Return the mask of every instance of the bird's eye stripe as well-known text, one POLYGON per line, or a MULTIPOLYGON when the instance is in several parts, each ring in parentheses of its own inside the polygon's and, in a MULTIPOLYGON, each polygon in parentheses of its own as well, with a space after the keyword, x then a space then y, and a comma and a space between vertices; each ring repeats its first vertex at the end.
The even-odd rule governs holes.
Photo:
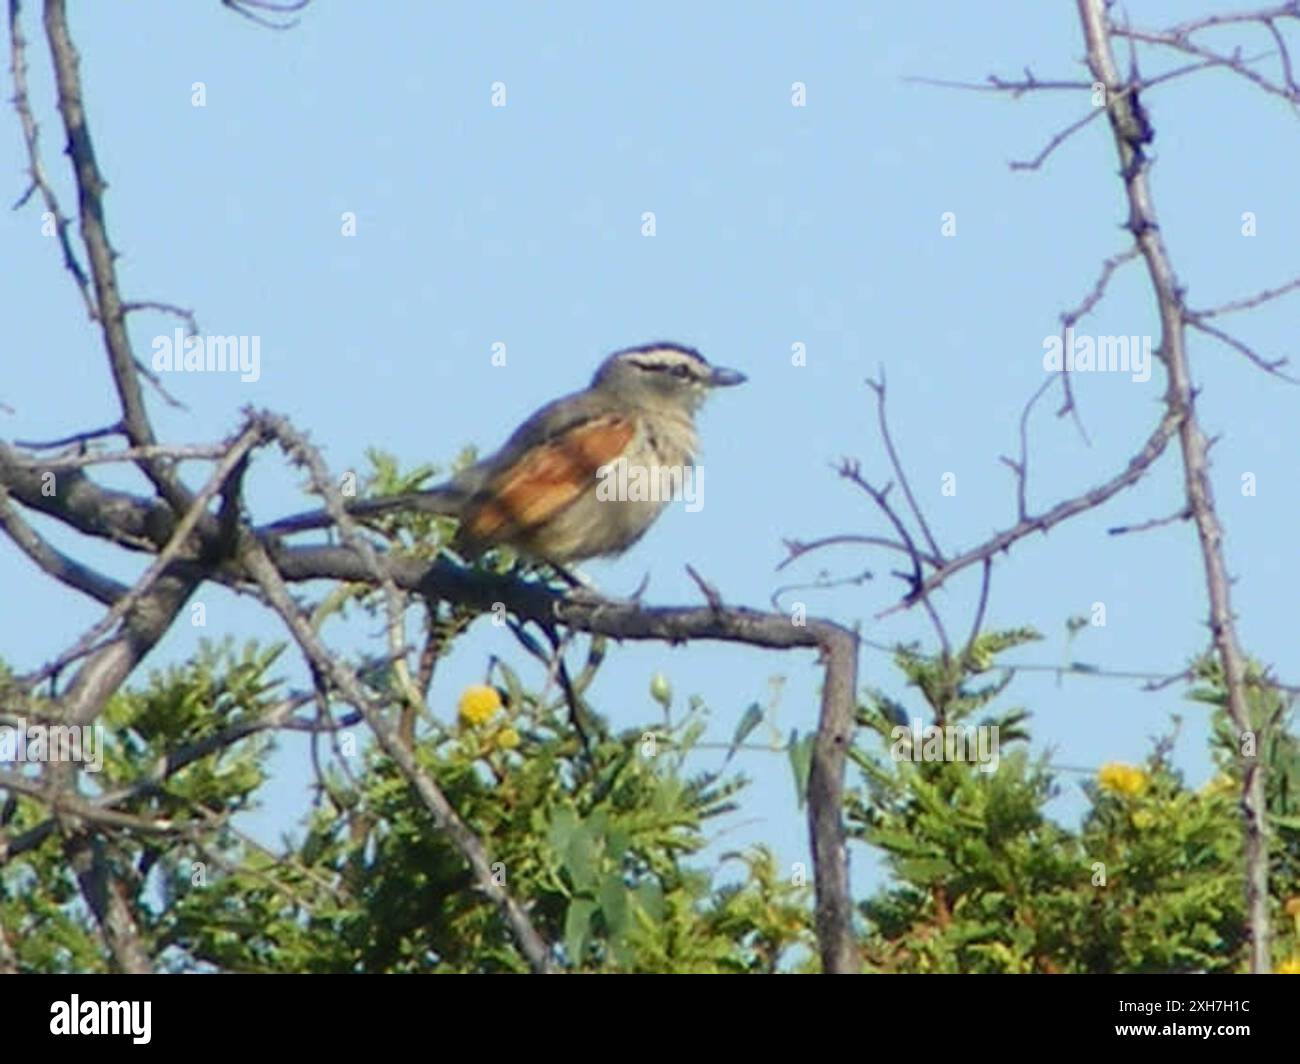
POLYGON ((693 369, 681 363, 670 363, 646 362, 638 360, 631 360, 632 364, 646 371, 659 372, 669 372, 679 377, 694 376, 693 369))

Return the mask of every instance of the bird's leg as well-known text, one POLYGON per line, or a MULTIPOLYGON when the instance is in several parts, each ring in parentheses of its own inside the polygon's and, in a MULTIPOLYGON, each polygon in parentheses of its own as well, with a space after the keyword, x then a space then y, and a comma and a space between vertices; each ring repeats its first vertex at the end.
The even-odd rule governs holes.
POLYGON ((604 593, 592 578, 576 568, 551 561, 546 563, 569 585, 565 597, 573 600, 599 603, 638 604, 649 584, 650 572, 646 573, 630 596, 624 597, 604 593))
POLYGON ((599 595, 599 589, 593 580, 585 574, 575 568, 568 567, 553 561, 546 562, 569 586, 571 590, 581 589, 599 595))
POLYGON ((587 720, 580 693, 574 689, 565 659, 565 653, 573 638, 573 632, 568 632, 561 638, 553 626, 543 624, 542 629, 552 646, 553 653, 539 702, 545 704, 547 694, 554 680, 558 679, 568 707, 571 722, 585 753, 591 756, 591 742, 588 727, 591 722, 587 720))

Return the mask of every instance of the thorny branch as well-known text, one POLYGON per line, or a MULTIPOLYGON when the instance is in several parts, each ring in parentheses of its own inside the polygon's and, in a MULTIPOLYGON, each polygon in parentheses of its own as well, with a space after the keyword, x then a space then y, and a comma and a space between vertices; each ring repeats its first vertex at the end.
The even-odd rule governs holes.
MULTIPOLYGON (((480 885, 502 906, 522 948, 538 970, 549 966, 548 948, 532 931, 521 907, 482 876, 483 854, 396 737, 387 733, 357 677, 330 657, 291 607, 283 581, 327 577, 330 573, 384 590, 393 633, 402 604, 397 588, 484 606, 496 601, 517 602, 532 609, 517 616, 548 624, 560 621, 589 631, 635 638, 720 638, 762 646, 816 646, 828 665, 821 724, 810 783, 810 821, 816 870, 818 927, 826 971, 854 971, 858 968, 840 810, 845 756, 856 703, 856 643, 850 634, 825 624, 796 627, 784 616, 711 608, 703 619, 691 611, 657 613, 639 606, 570 617, 562 602, 511 595, 498 586, 486 603, 476 577, 432 566, 446 580, 406 572, 406 583, 355 534, 341 511, 347 557, 316 554, 317 569, 292 564, 312 557, 283 552, 241 534, 237 561, 230 530, 245 458, 267 430, 300 455, 309 454, 285 423, 266 416, 251 417, 237 450, 222 449, 222 466, 196 498, 175 474, 176 450, 158 445, 145 406, 139 378, 147 374, 132 350, 124 319, 132 310, 152 309, 177 314, 193 328, 193 314, 166 302, 123 300, 105 219, 104 188, 86 118, 77 55, 67 25, 65 0, 46 0, 44 25, 56 76, 59 106, 78 193, 80 232, 90 273, 81 272, 63 224, 68 262, 99 325, 123 416, 110 428, 68 438, 69 443, 120 432, 128 442, 125 452, 153 484, 158 500, 102 490, 80 471, 94 459, 57 459, 44 465, 0 443, 0 480, 11 498, 87 534, 157 556, 135 588, 127 590, 63 558, 31 531, 6 502, 4 527, 45 570, 111 606, 108 614, 55 666, 28 678, 37 683, 84 656, 70 686, 57 702, 68 722, 90 722, 165 632, 190 594, 208 578, 243 587, 251 579, 290 626, 308 658, 366 717, 383 748, 403 770, 480 877, 480 885), (63 470, 54 496, 42 491, 41 479, 55 467, 63 470), (208 504, 218 489, 224 498, 221 516, 209 513, 208 504), (104 644, 95 641, 115 627, 118 633, 104 644)), ((35 126, 27 101, 19 0, 10 0, 11 50, 32 181, 57 220, 62 217, 41 167, 35 126)), ((130 936, 104 902, 114 895, 95 874, 94 845, 77 841, 69 852, 83 870, 82 882, 109 944, 125 968, 136 969, 139 957, 124 957, 130 936)), ((267 25, 258 12, 287 15, 306 5, 268 0, 225 0, 227 7, 267 25)), ((54 784, 70 793, 76 780, 65 773, 54 784)), ((406 683, 408 697, 419 697, 414 684, 406 683)))
MULTIPOLYGON (((1293 106, 1300 101, 1288 48, 1275 23, 1300 19, 1300 2, 1192 21, 1165 32, 1139 31, 1109 23, 1105 0, 1076 0, 1091 75, 1104 92, 1105 110, 1119 158, 1133 247, 1105 261, 1098 283, 1077 309, 1061 316, 1065 330, 1099 303, 1116 268, 1137 257, 1143 260, 1162 327, 1158 353, 1167 375, 1163 415, 1145 442, 1122 469, 1088 491, 1033 516, 1027 504, 1028 452, 1027 422, 1029 411, 1051 382, 1039 387, 1021 414, 1019 461, 1002 458, 1016 476, 1017 522, 978 545, 949 559, 922 557, 883 491, 872 489, 873 498, 898 535, 882 546, 908 555, 925 576, 907 575, 909 587, 901 602, 877 615, 882 616, 920 604, 929 608, 928 596, 960 571, 979 563, 984 573, 972 642, 987 601, 989 572, 993 559, 1023 538, 1102 505, 1141 479, 1176 437, 1183 465, 1184 505, 1168 517, 1111 530, 1112 534, 1150 529, 1183 520, 1194 522, 1203 565, 1213 651, 1223 672, 1229 717, 1242 738, 1255 735, 1259 726, 1251 717, 1245 693, 1249 685, 1231 603, 1231 582, 1223 549, 1223 530, 1215 507, 1209 473, 1209 442, 1197 417, 1186 337, 1188 327, 1199 329, 1234 347, 1256 365, 1277 376, 1285 360, 1269 361, 1207 322, 1211 317, 1258 306, 1300 288, 1300 279, 1206 311, 1189 310, 1157 222, 1148 176, 1151 165, 1148 147, 1156 135, 1140 102, 1140 92, 1158 79, 1141 79, 1134 54, 1127 77, 1120 75, 1111 46, 1115 37, 1177 49, 1197 58, 1202 66, 1225 66, 1270 93, 1284 96, 1293 106), (1194 33, 1229 24, 1258 23, 1265 27, 1276 45, 1286 84, 1279 85, 1250 69, 1239 50, 1226 55, 1191 41, 1194 33)), ((1241 757, 1247 907, 1252 972, 1271 970, 1265 787, 1262 762, 1255 756, 1241 757)), ((1022 84, 994 80, 988 89, 1020 94, 1048 87, 1029 74, 1022 84)), ((850 536, 824 538, 819 545, 849 542, 850 536)), ((793 544, 790 558, 809 553, 809 549, 793 544)), ((880 428, 897 469, 886 424, 880 428)), ((1060 82, 1051 88, 1074 87, 1060 82)))

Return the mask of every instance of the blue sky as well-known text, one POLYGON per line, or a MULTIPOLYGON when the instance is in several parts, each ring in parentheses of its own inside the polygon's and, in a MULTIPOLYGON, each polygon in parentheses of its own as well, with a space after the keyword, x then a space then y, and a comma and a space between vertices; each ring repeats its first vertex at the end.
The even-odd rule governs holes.
MULTIPOLYGON (((907 83, 909 75, 977 81, 991 73, 1080 78, 1082 48, 1072 6, 1003 0, 995 17, 982 5, 657 4, 653 13, 611 5, 313 4, 293 31, 273 34, 210 4, 76 4, 72 16, 126 297, 193 306, 204 332, 261 337, 260 380, 176 375, 167 382, 189 411, 151 404, 163 440, 196 443, 228 435, 246 403, 286 413, 321 444, 333 469, 362 468, 367 447, 383 447, 408 464, 450 461, 465 443, 494 448, 521 417, 556 394, 583 386, 605 352, 659 338, 686 343, 750 376, 704 411, 705 506, 694 514, 677 504, 630 555, 589 569, 610 592, 629 592, 648 571, 652 603, 698 602, 690 562, 732 602, 762 606, 779 585, 873 568, 874 582, 803 597, 810 607, 883 642, 930 636, 919 615, 873 619, 900 594, 891 559, 846 547, 776 573, 784 539, 885 530, 868 500, 834 475, 830 462, 855 455, 875 482, 888 478, 866 377, 885 369, 894 436, 942 546, 963 549, 1014 520, 1013 480, 997 456, 1015 453, 1019 410, 1043 379, 1043 340, 1093 286, 1103 259, 1127 247, 1114 150, 1103 122, 1092 123, 1033 174, 1009 171, 1089 106, 1081 94, 1053 93, 1019 100, 907 83), (505 83, 507 106, 491 107, 492 83, 505 83), (792 83, 806 84, 807 106, 791 106, 792 83), (341 236, 343 212, 356 213, 356 236, 341 236), (956 235, 940 233, 944 212, 956 212, 956 235), (193 83, 205 83, 206 107, 192 106, 193 83), (791 365, 794 343, 806 344, 807 365, 791 365), (656 235, 642 236, 644 211, 655 212, 656 235), (506 343, 506 366, 491 364, 495 342, 506 343)), ((1173 447, 1139 489, 997 561, 989 624, 1036 626, 1049 637, 1015 659, 1052 665, 1070 656, 1112 669, 1176 672, 1207 640, 1199 552, 1186 524, 1115 540, 1104 529, 1168 514, 1181 504, 1181 468, 1173 447), (1108 621, 1065 647, 1065 620, 1104 602, 1108 621)), ((1297 123, 1282 103, 1220 73, 1165 85, 1145 99, 1157 131, 1154 189, 1164 234, 1193 306, 1213 306, 1295 276, 1297 123), (1240 234, 1245 211, 1258 216, 1257 236, 1240 234)), ((1245 648, 1296 682, 1295 391, 1194 332, 1191 351, 1207 431, 1245 648)), ((34 207, 0 214, 0 240, 11 280, 0 292, 8 335, 0 388, 0 436, 45 439, 114 420, 117 408, 99 343, 34 207)), ((783 733, 815 723, 819 675, 811 654, 780 655, 726 646, 625 646, 612 655, 593 695, 617 726, 656 718, 647 683, 657 668, 712 707, 712 737, 723 742, 774 674, 787 679, 777 722, 783 733)), ((1131 682, 1021 675, 1007 697, 1032 709, 1035 746, 1076 767, 1141 758, 1175 712, 1186 719, 1175 757, 1196 784, 1208 776, 1203 713, 1172 688, 1150 695, 1131 682)), ((1159 416, 1160 370, 1145 385, 1115 373, 1075 378, 1089 444, 1045 403, 1032 421, 1031 509, 1080 491, 1122 467, 1159 416)), ((9 545, 0 546, 4 655, 21 670, 51 658, 97 618, 94 607, 42 577, 9 545)), ((736 758, 755 783, 719 845, 765 841, 788 863, 808 853, 784 755, 753 753, 736 758)), ((280 639, 279 625, 253 603, 206 588, 207 631, 177 627, 149 664, 184 659, 202 635, 280 639)), ((508 633, 481 622, 438 676, 432 705, 445 718, 493 651, 519 659, 508 633)), ((308 772, 302 747, 286 739, 254 830, 270 841, 297 820, 308 772)), ((1128 266, 1084 329, 1100 334, 1152 334, 1157 326, 1140 267, 1128 266)), ((75 204, 62 156, 39 20, 27 12, 30 78, 47 161, 66 207, 75 204)), ((248 478, 248 504, 259 521, 305 508, 298 477, 268 452, 248 478)), ((1294 355, 1294 299, 1224 323, 1270 356, 1294 355)), ((145 564, 37 521, 43 531, 123 580, 145 564)), ((955 632, 966 632, 977 581, 974 569, 936 599, 955 632)), ((0 155, 11 202, 24 188, 20 133, 11 114, 0 155)), ((1186 4, 1130 2, 1134 22, 1155 27, 1187 16, 1186 4)), ((862 681, 901 693, 887 656, 864 651, 862 681)), ((174 321, 135 315, 131 332, 141 355, 174 321)), ((1059 815, 1078 816, 1077 776, 1065 775, 1059 815)), ((333 631, 339 647, 373 644, 373 631, 333 631)), ((855 851, 856 888, 869 883, 870 857, 855 851)), ((131 471, 113 469, 106 482, 142 489, 131 471)))

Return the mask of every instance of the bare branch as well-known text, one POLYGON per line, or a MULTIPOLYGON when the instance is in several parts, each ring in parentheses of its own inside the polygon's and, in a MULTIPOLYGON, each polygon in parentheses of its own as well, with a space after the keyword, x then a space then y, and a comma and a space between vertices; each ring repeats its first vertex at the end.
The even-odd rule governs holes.
POLYGON ((149 974, 153 968, 122 882, 112 867, 112 860, 108 850, 108 840, 100 834, 79 830, 66 840, 63 851, 77 879, 82 896, 95 917, 105 944, 118 970, 131 974, 149 974))
POLYGON ((1027 499, 1029 464, 1028 441, 1028 420, 1033 408, 1045 392, 1049 389, 1055 378, 1049 377, 1036 389, 1022 409, 1018 425, 1019 442, 1020 448, 1018 462, 1004 456, 1000 456, 1002 462, 1012 470, 1016 478, 1017 520, 1024 521, 1028 519, 1027 499))
POLYGON ((200 329, 194 311, 171 303, 156 301, 133 301, 123 303, 121 309, 124 314, 149 310, 155 311, 177 317, 185 324, 187 336, 199 335, 200 329))
MULTIPOLYGON (((1062 501, 1043 513, 1022 518, 1013 526, 998 533, 980 545, 953 558, 923 581, 919 592, 931 593, 958 572, 1008 549, 1017 541, 1035 532, 1043 532, 1078 514, 1099 506, 1121 491, 1135 484, 1155 462, 1178 431, 1180 416, 1167 413, 1139 451, 1131 458, 1125 468, 1083 494, 1062 501)), ((910 607, 920 600, 920 593, 914 593, 897 605, 876 614, 878 619, 910 607)))
MULTIPOLYGON (((874 546, 910 555, 906 544, 878 536, 854 534, 837 534, 806 542, 788 539, 782 541, 788 552, 788 556, 777 565, 776 570, 780 571, 805 554, 814 552, 829 546, 852 544, 874 546)), ((933 554, 921 553, 921 557, 927 564, 937 565, 942 563, 933 554)))
POLYGON ((27 203, 33 193, 39 191, 46 211, 54 219, 56 236, 63 255, 64 265, 72 276, 83 298, 89 319, 96 320, 98 314, 85 271, 75 253, 69 236, 70 220, 63 212, 45 173, 39 150, 39 130, 30 106, 26 76, 27 67, 25 57, 26 40, 23 35, 21 21, 21 0, 9 0, 9 27, 11 47, 11 69, 15 86, 13 103, 18 114, 27 152, 30 184, 27 190, 14 205, 15 210, 27 203))
POLYGON ((1281 372, 1281 367, 1290 363, 1287 357, 1273 360, 1266 360, 1248 345, 1220 329, 1206 323, 1192 313, 1184 311, 1184 319, 1188 325, 1217 339, 1240 353, 1258 368, 1289 383, 1296 384, 1300 381, 1292 375, 1281 372))
POLYGON ((63 583, 106 605, 111 605, 127 593, 127 588, 122 584, 74 560, 56 549, 42 537, 19 515, 10 502, 7 489, 0 483, 0 526, 23 552, 43 570, 63 583))
POLYGON ((1227 303, 1207 310, 1193 311, 1189 310, 1188 314, 1195 320, 1201 321, 1225 314, 1247 309, 1252 309, 1300 288, 1300 278, 1296 278, 1279 287, 1262 291, 1254 295, 1227 303))
POLYGON ((1015 99, 1031 91, 1065 90, 1070 91, 1091 91, 1092 83, 1080 80, 1040 80, 1026 68, 1024 80, 1008 80, 996 75, 989 75, 984 82, 967 82, 919 76, 906 76, 902 80, 907 83, 923 84, 929 86, 964 90, 1010 94, 1015 99))
POLYGON ((1195 43, 1185 34, 1180 35, 1176 31, 1158 32, 1112 25, 1107 28, 1112 35, 1144 43, 1163 46, 1206 61, 1210 65, 1221 66, 1238 75, 1268 94, 1277 96, 1287 101, 1295 114, 1300 117, 1300 90, 1290 78, 1290 61, 1284 46, 1282 65, 1287 83, 1281 85, 1251 69, 1247 58, 1242 55, 1239 48, 1230 54, 1219 53, 1195 43))
POLYGON ((1079 305, 1070 311, 1062 312, 1059 319, 1064 327, 1069 328, 1091 312, 1104 296, 1111 277, 1120 266, 1140 256, 1140 250, 1135 246, 1105 260, 1101 273, 1093 288, 1079 305))
POLYGON ((278 23, 255 13, 259 10, 279 15, 286 15, 303 10, 312 0, 255 0, 220 0, 223 6, 264 28, 280 31, 291 29, 299 24, 299 19, 293 18, 278 23))
POLYGON ((49 441, 31 441, 15 440, 14 444, 19 447, 32 450, 52 449, 76 444, 81 445, 89 441, 115 435, 125 435, 125 428, 119 420, 111 425, 96 429, 83 431, 49 441))
POLYGON ((1293 0, 1288 2, 1270 7, 1245 11, 1213 13, 1175 26, 1168 33, 1175 38, 1184 38, 1203 29, 1247 22, 1263 22, 1268 23, 1274 20, 1290 18, 1300 18, 1300 4, 1293 0))
MULTIPOLYGON (((465 825, 433 779, 420 766, 411 750, 402 742, 395 726, 389 721, 352 671, 342 666, 326 648, 295 606, 279 573, 260 543, 245 535, 241 561, 258 583, 314 668, 330 682, 365 717, 380 746, 415 789, 432 818, 466 860, 478 888, 498 905, 522 952, 536 972, 547 973, 557 970, 548 944, 537 934, 524 910, 496 880, 489 855, 473 832, 465 825)), ((378 562, 372 557, 362 559, 368 571, 378 562)), ((341 505, 338 499, 327 496, 327 505, 341 505)))
MULTIPOLYGON (((1154 135, 1134 99, 1119 95, 1120 80, 1111 46, 1111 35, 1128 36, 1134 33, 1108 27, 1104 0, 1076 0, 1090 67, 1096 79, 1107 87, 1109 116, 1130 212, 1129 227, 1144 258, 1162 322, 1161 351, 1168 373, 1165 422, 1176 427, 1183 461, 1185 494, 1196 525, 1204 567, 1213 643, 1224 674, 1228 716, 1240 734, 1256 731, 1245 696, 1245 670, 1231 603, 1231 584, 1222 545, 1224 532, 1216 512, 1208 469, 1208 443, 1197 419, 1185 337, 1186 313, 1181 290, 1156 220, 1148 178, 1149 162, 1143 147, 1154 135)), ((1263 974, 1271 970, 1271 938, 1269 906, 1266 801, 1262 761, 1254 756, 1242 758, 1243 782, 1242 799, 1245 833, 1246 904, 1250 930, 1252 971, 1263 974)), ((1198 54, 1184 33, 1169 42, 1198 54)))
POLYGON ((968 660, 972 653, 976 642, 982 629, 988 603, 991 584, 992 558, 984 558, 980 594, 976 611, 966 645, 962 653, 963 660, 968 660))
POLYGON ((1037 155, 1028 160, 1013 160, 1008 164, 1013 171, 1030 171, 1039 169, 1049 156, 1067 140, 1094 120, 1103 112, 1100 108, 1094 108, 1082 117, 1054 134, 1037 155))
MULTIPOLYGON (((915 498, 893 441, 886 415, 886 383, 884 369, 881 367, 879 381, 866 381, 876 396, 878 420, 881 437, 898 480, 913 516, 921 530, 932 554, 942 563, 943 553, 936 541, 915 498)), ((915 545, 908 548, 915 552, 915 545)))
POLYGON ((152 445, 145 447, 135 447, 113 452, 92 452, 47 459, 29 459, 25 462, 32 468, 47 471, 83 468, 95 465, 125 462, 136 462, 142 459, 165 458, 173 460, 211 459, 222 457, 228 450, 228 444, 211 445, 152 445))
MULTIPOLYGON (((132 446, 147 446, 156 442, 141 392, 137 364, 126 327, 115 262, 106 227, 103 193, 107 183, 100 172, 84 108, 78 56, 68 29, 65 0, 45 0, 44 25, 54 66, 58 95, 58 106, 67 137, 67 148, 78 190, 81 239, 87 251, 101 332, 123 414, 123 425, 132 446)), ((155 460, 142 460, 140 467, 159 493, 178 514, 186 511, 190 504, 189 494, 169 467, 155 460)))
POLYGON ((24 678, 23 685, 30 688, 37 685, 94 649, 96 642, 115 626, 149 591, 157 580, 189 544, 191 534, 208 505, 256 444, 262 439, 263 431, 260 425, 251 422, 227 447, 225 456, 213 472, 209 480, 195 498, 189 510, 176 526, 167 544, 126 595, 121 596, 97 623, 90 628, 69 650, 31 676, 24 678))
POLYGON ((1193 516, 1189 507, 1185 506, 1178 511, 1167 516, 1130 525, 1116 526, 1106 529, 1109 535, 1119 535, 1128 534, 1150 530, 1189 519, 1193 516))

